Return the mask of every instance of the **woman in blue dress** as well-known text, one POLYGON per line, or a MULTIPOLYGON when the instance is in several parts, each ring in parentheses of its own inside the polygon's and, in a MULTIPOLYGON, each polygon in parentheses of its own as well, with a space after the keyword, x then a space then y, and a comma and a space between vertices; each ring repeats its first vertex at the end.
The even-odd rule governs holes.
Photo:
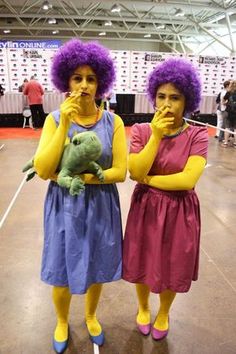
POLYGON ((83 43, 79 40, 73 39, 62 46, 53 58, 52 67, 52 80, 58 91, 71 93, 61 105, 59 110, 50 113, 46 119, 37 151, 34 160, 34 166, 39 176, 44 179, 51 179, 45 201, 44 218, 44 241, 41 276, 42 280, 53 286, 53 297, 57 318, 57 324, 54 334, 53 342, 54 350, 58 353, 63 353, 67 347, 69 338, 68 323, 69 307, 72 294, 86 294, 85 307, 85 319, 88 331, 92 342, 102 346, 104 339, 104 334, 101 326, 96 317, 96 310, 101 292, 103 283, 121 279, 121 268, 122 230, 119 198, 115 182, 124 182, 126 176, 127 152, 125 131, 122 119, 118 116, 103 110, 96 106, 95 99, 101 98, 111 87, 115 78, 114 64, 107 49, 94 42, 83 43), (94 131, 102 142, 102 154, 98 161, 103 170, 104 182, 101 183, 97 177, 86 172, 80 176, 85 181, 85 189, 79 196, 71 196, 66 188, 61 188, 56 181, 56 171, 65 145, 69 143, 75 132, 94 131))

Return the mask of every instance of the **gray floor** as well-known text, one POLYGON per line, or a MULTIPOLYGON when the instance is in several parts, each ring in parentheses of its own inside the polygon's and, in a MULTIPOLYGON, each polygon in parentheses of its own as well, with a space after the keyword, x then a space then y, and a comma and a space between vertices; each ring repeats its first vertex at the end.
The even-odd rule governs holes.
MULTIPOLYGON (((198 193, 201 201, 202 227, 200 270, 199 280, 193 284, 189 294, 178 294, 171 311, 170 330, 168 337, 160 342, 154 342, 150 337, 144 338, 137 331, 135 325, 135 316, 137 309, 134 286, 123 281, 105 284, 98 312, 98 316, 104 328, 106 339, 104 346, 99 349, 101 354, 231 354, 236 353, 236 231, 236 148, 222 149, 215 139, 211 137, 208 165, 197 187, 198 193)), ((47 183, 36 178, 30 182, 24 184, 21 190, 18 189, 24 177, 20 168, 34 153, 37 143, 36 139, 24 140, 1 140, 5 145, 0 152, 1 175, 0 186, 0 220, 4 221, 0 234, 0 354, 52 354, 51 344, 55 323, 54 311, 51 301, 51 288, 40 281, 40 263, 42 244, 42 218, 43 202, 47 183), (7 217, 5 213, 17 191, 19 192, 7 217)), ((74 296, 71 304, 70 321, 71 339, 66 353, 74 354, 85 353, 98 353, 89 340, 84 323, 84 296, 74 296)), ((126 182, 119 185, 124 225, 126 219, 133 183, 127 178, 126 182)), ((151 305, 153 321, 158 307, 158 296, 151 295, 151 305)))

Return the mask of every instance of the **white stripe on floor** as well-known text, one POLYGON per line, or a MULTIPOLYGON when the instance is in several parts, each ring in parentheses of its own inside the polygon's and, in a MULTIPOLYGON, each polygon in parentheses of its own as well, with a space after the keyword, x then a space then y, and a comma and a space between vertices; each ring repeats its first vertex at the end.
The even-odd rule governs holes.
POLYGON ((99 354, 99 346, 95 344, 93 344, 94 352, 94 354, 99 354))
MULTIPOLYGON (((1 229, 6 219, 14 204, 24 184, 27 177, 27 175, 25 175, 15 194, 12 199, 7 209, 0 222, 0 229, 1 229)), ((99 346, 95 344, 93 344, 93 346, 94 354, 99 354, 99 346)))
POLYGON ((20 185, 17 190, 8 207, 0 222, 0 229, 1 229, 10 211, 14 204, 16 199, 22 188, 25 182, 27 175, 25 175, 20 185))

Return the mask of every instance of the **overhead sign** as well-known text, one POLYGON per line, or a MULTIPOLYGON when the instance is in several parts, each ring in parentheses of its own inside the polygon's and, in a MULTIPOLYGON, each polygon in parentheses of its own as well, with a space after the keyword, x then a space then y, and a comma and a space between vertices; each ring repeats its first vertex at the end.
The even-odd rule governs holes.
POLYGON ((32 40, 9 41, 3 40, 4 41, 0 41, 0 48, 25 49, 55 49, 60 47, 61 46, 61 42, 62 41, 58 40, 32 40))

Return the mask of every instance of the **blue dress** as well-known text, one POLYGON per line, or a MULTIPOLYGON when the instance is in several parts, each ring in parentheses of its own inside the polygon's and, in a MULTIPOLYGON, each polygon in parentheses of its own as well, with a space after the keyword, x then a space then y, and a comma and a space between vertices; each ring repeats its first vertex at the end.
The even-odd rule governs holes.
MULTIPOLYGON (((51 285, 69 287, 72 294, 84 294, 91 284, 115 281, 121 279, 122 261, 122 230, 119 195, 115 184, 108 184, 86 185, 85 190, 78 196, 71 196, 66 188, 61 188, 56 182, 51 181, 48 188, 44 209, 44 243, 42 261, 41 279, 51 285)), ((102 155, 98 161, 103 169, 109 169, 112 165, 112 145, 114 126, 114 117, 110 112, 104 111, 102 118, 93 126, 88 128, 75 124, 71 125, 68 135, 71 139, 75 133, 88 130, 96 132, 102 143, 103 148, 102 155)), ((60 111, 54 111, 53 115, 57 125, 59 124, 60 111)))

